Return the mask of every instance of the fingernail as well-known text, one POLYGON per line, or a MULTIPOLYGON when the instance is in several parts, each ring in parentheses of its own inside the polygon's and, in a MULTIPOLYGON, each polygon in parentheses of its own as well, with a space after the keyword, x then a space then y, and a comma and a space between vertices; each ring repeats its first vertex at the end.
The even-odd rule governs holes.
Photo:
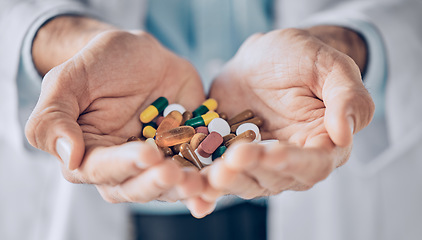
POLYGON ((71 145, 67 139, 65 138, 58 138, 56 141, 56 151, 60 157, 66 167, 69 168, 69 164, 71 149, 71 145))
POLYGON ((354 134, 354 122, 352 117, 350 116, 346 119, 348 120, 352 135, 354 134))

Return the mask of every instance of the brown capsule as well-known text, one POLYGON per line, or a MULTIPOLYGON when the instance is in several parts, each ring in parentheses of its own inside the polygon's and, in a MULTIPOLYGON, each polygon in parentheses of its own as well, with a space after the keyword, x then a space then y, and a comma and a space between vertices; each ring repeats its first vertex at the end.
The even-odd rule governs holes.
POLYGON ((252 123, 258 126, 259 127, 261 127, 263 125, 263 121, 262 119, 258 117, 255 117, 250 119, 234 124, 235 125, 231 125, 230 130, 232 132, 236 132, 237 128, 241 125, 245 123, 252 123))
POLYGON ((170 157, 174 155, 172 150, 170 149, 172 148, 166 147, 160 147, 161 151, 163 152, 166 157, 170 157))
POLYGON ((256 135, 254 131, 252 130, 248 130, 246 131, 232 139, 226 142, 225 145, 228 149, 229 147, 229 146, 236 142, 241 141, 247 142, 251 142, 255 139, 256 135))
POLYGON ((228 116, 225 112, 221 112, 220 114, 219 112, 219 117, 227 121, 228 120, 228 116))
POLYGON ((195 129, 193 127, 187 126, 181 126, 176 128, 175 128, 159 133, 157 133, 156 138, 156 144, 161 147, 165 147, 172 146, 183 143, 189 142, 192 137, 193 137, 195 133, 195 129))
POLYGON ((172 147, 172 149, 174 154, 178 154, 180 152, 180 148, 181 144, 178 144, 172 147))
POLYGON ((128 142, 137 141, 141 141, 141 139, 140 138, 135 136, 132 136, 128 138, 127 141, 128 142))
POLYGON ((238 114, 232 118, 228 120, 228 122, 230 126, 237 123, 247 120, 254 117, 254 115, 253 111, 248 109, 238 114))
POLYGON ((223 137, 223 144, 224 144, 228 141, 234 138, 235 136, 236 138, 236 135, 232 133, 230 134, 229 134, 223 137))
POLYGON ((194 150, 198 148, 199 144, 205 139, 207 135, 203 133, 196 133, 192 138, 190 141, 191 148, 194 150))
POLYGON ((174 128, 179 127, 181 123, 183 118, 181 113, 178 111, 172 111, 163 119, 157 129, 156 134, 158 134, 174 128))
POLYGON ((183 143, 180 148, 180 151, 184 158, 185 158, 195 165, 197 167, 200 169, 204 168, 203 167, 202 163, 200 161, 194 152, 194 151, 190 146, 189 144, 185 143, 183 143))
POLYGON ((179 155, 174 155, 172 158, 172 160, 176 162, 182 167, 192 167, 197 168, 196 166, 186 159, 179 155))
POLYGON ((188 111, 185 111, 182 116, 183 117, 182 120, 181 125, 184 125, 186 121, 192 118, 193 116, 192 112, 188 111))

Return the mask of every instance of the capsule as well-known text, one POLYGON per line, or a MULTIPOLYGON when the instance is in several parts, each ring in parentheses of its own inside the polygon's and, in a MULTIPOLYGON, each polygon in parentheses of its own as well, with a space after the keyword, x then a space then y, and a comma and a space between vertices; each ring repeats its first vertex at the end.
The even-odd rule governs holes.
POLYGON ((205 139, 207 135, 203 133, 196 133, 192 138, 190 141, 190 146, 191 144, 192 149, 197 149, 200 143, 205 139))
POLYGON ((236 138, 236 135, 232 133, 230 134, 229 134, 223 137, 223 144, 224 144, 228 141, 234 138, 235 136, 236 138))
POLYGON ((208 112, 209 111, 213 111, 216 109, 217 109, 218 104, 216 100, 211 98, 208 99, 202 103, 202 105, 197 108, 197 109, 192 112, 194 117, 200 116, 208 112))
POLYGON ((168 100, 164 97, 160 97, 157 99, 140 114, 140 119, 142 123, 148 123, 150 122, 162 112, 168 105, 168 100))
POLYGON ((220 118, 221 118, 227 121, 228 119, 228 115, 224 112, 220 112, 222 113, 219 113, 220 118))
POLYGON ((238 141, 252 142, 256 137, 256 136, 255 132, 251 130, 248 130, 230 140, 225 143, 225 146, 228 148, 234 143, 238 141))
POLYGON ((177 111, 173 111, 167 115, 161 122, 157 129, 157 132, 158 134, 174 128, 179 127, 182 121, 182 117, 183 118, 181 113, 177 111))
POLYGON ((157 129, 156 131, 157 126, 154 122, 150 122, 146 124, 145 124, 143 129, 142 131, 142 135, 146 138, 154 138, 156 134, 157 129))
POLYGON ((181 125, 184 125, 186 121, 192 118, 193 116, 192 112, 188 111, 186 111, 182 114, 183 118, 181 125))
POLYGON ((261 127, 263 124, 263 120, 261 118, 257 117, 253 117, 253 118, 247 120, 231 125, 230 130, 232 132, 236 132, 237 128, 241 125, 245 123, 252 123, 258 126, 259 127, 261 127))
POLYGON ((172 158, 172 160, 176 162, 182 167, 192 167, 196 168, 196 166, 186 159, 179 155, 174 155, 172 158))
POLYGON ((253 111, 248 109, 238 114, 232 118, 228 120, 229 125, 232 126, 232 125, 249 119, 254 117, 254 115, 253 111))
POLYGON ((127 141, 128 142, 137 141, 141 141, 141 139, 140 138, 135 136, 132 136, 128 138, 127 141))
POLYGON ((239 126, 236 131, 236 135, 239 135, 248 130, 250 130, 254 131, 256 136, 254 140, 254 142, 257 142, 261 140, 260 131, 257 125, 256 125, 252 123, 244 123, 239 126))
POLYGON ((172 150, 170 149, 172 148, 166 147, 160 147, 160 148, 163 153, 165 157, 170 157, 174 155, 172 150))
POLYGON ((179 126, 181 127, 174 128, 157 134, 156 137, 156 142, 158 146, 163 147, 173 146, 179 144, 189 142, 192 137, 193 137, 195 133, 195 129, 193 127, 189 126, 179 126))
POLYGON ((217 113, 213 111, 209 111, 209 112, 205 114, 191 119, 186 121, 185 124, 185 125, 194 127, 195 128, 201 126, 207 126, 214 118, 218 118, 219 117, 218 113, 217 113))
POLYGON ((225 147, 227 146, 221 146, 217 148, 212 155, 212 160, 214 160, 222 156, 225 152, 227 148, 225 147))
POLYGON ((188 143, 183 143, 180 148, 180 151, 181 155, 195 165, 198 169, 202 169, 203 167, 203 166, 198 158, 199 157, 195 154, 193 149, 192 149, 188 143))

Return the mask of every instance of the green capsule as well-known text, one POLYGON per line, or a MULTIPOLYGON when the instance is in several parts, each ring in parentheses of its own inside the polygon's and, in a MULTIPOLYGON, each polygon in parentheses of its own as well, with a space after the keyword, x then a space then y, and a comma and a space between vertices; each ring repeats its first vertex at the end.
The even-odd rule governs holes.
POLYGON ((207 126, 214 118, 218 118, 219 117, 218 113, 217 113, 213 111, 209 111, 209 112, 203 115, 187 120, 185 123, 186 126, 191 126, 194 128, 201 126, 207 126))
POLYGON ((164 97, 160 97, 156 100, 149 106, 140 114, 140 119, 142 123, 148 123, 150 122, 161 113, 165 110, 164 109, 168 106, 168 100, 164 97))
POLYGON ((212 155, 212 160, 214 160, 222 156, 226 150, 227 148, 225 146, 221 146, 217 148, 212 155))

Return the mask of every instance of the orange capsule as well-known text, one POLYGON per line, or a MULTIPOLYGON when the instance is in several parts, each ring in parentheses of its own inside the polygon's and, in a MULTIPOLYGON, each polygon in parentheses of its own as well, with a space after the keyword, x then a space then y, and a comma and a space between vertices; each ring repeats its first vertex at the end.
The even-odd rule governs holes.
POLYGON ((195 150, 204 139, 205 139, 207 135, 203 133, 196 133, 192 138, 190 141, 191 148, 195 150))
POLYGON ((177 111, 172 111, 163 119, 157 129, 156 134, 158 134, 174 128, 179 127, 181 123, 183 118, 181 113, 177 111))
POLYGON ((231 139, 225 143, 225 145, 227 148, 234 143, 240 141, 249 142, 253 142, 251 141, 255 140, 256 136, 255 132, 252 130, 247 130, 241 134, 231 139))
POLYGON ((165 147, 172 146, 183 143, 189 142, 192 137, 193 137, 195 133, 195 129, 193 127, 187 126, 181 126, 159 133, 157 133, 156 138, 156 144, 161 147, 165 147))
POLYGON ((182 114, 183 118, 182 123, 179 125, 184 125, 186 121, 192 118, 193 116, 192 112, 188 111, 186 111, 182 114))

